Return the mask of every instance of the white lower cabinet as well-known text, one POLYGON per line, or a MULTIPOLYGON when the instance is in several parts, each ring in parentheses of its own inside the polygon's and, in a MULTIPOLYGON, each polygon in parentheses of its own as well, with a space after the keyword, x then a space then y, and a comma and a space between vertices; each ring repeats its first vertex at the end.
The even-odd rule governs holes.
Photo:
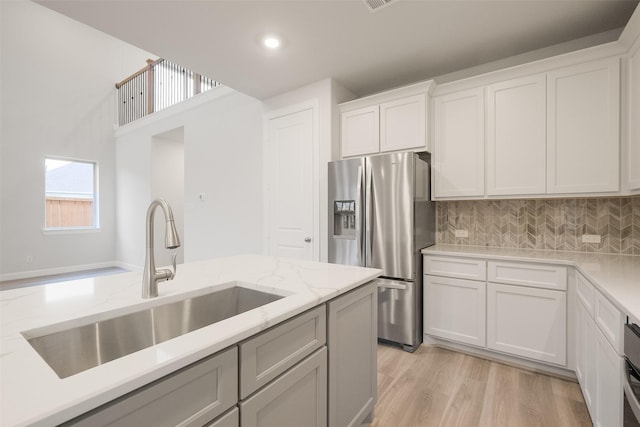
POLYGON ((566 309, 567 271, 565 267, 538 263, 511 262, 459 257, 426 255, 424 259, 424 300, 423 327, 426 335, 472 345, 555 365, 566 366, 566 309))
POLYGON ((622 387, 624 363, 622 357, 614 347, 607 336, 611 330, 617 330, 616 323, 622 325, 623 319, 615 307, 610 310, 597 310, 598 306, 608 307, 609 302, 596 291, 590 291, 594 287, 578 272, 576 276, 577 285, 575 321, 576 345, 575 349, 576 365, 576 374, 586 403, 595 427, 622 427, 623 399, 622 387), (611 318, 611 322, 596 322, 596 319, 611 318), (594 304, 594 298, 585 298, 584 294, 588 296, 595 296, 595 300, 603 300, 598 304, 594 304), (606 329, 607 334, 603 333, 603 326, 611 326, 606 329), (611 315, 603 317, 602 313, 611 315))
POLYGON ((578 301, 576 305, 576 322, 575 326, 576 342, 576 360, 575 373, 582 390, 585 402, 593 420, 595 417, 594 398, 596 394, 595 385, 596 362, 595 343, 595 324, 582 302, 578 301))
POLYGON ((496 350, 562 366, 566 365, 566 293, 562 291, 532 288, 520 286, 488 283, 487 288, 487 347, 496 350))
POLYGON ((326 426, 327 406, 327 354, 326 347, 324 347, 266 386, 248 399, 240 403, 241 423, 242 427, 280 427, 294 424, 302 426, 317 427, 326 426))
POLYGON ((594 425, 597 427, 622 427, 623 402, 622 382, 623 368, 623 360, 616 352, 597 326, 595 329, 595 363, 596 367, 595 380, 595 414, 594 425))
POLYGON ((485 282, 426 275, 424 281, 424 333, 443 338, 474 345, 484 347, 486 343, 485 336, 485 315, 486 311, 485 302, 486 286, 485 282))
POLYGON ((559 367, 572 367, 567 362, 567 348, 574 348, 575 373, 595 427, 622 427, 624 358, 622 341, 625 317, 581 272, 575 270, 575 287, 568 286, 569 271, 563 266, 511 261, 485 260, 475 257, 461 257, 424 255, 424 333, 431 336, 481 347, 511 355, 519 356, 559 367), (567 318, 574 324, 572 340, 575 345, 567 346, 567 318), (568 316, 567 310, 567 294, 575 302, 568 316), (485 261, 487 266, 486 272, 482 267, 485 261), (470 276, 477 280, 467 280, 470 276))

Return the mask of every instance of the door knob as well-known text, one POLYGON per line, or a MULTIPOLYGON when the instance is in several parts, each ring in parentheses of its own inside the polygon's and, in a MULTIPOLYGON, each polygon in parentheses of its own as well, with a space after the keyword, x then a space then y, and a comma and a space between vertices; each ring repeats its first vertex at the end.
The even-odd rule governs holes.
POLYGON ((305 237, 304 241, 307 243, 311 242, 312 240, 312 238, 310 237, 305 237))

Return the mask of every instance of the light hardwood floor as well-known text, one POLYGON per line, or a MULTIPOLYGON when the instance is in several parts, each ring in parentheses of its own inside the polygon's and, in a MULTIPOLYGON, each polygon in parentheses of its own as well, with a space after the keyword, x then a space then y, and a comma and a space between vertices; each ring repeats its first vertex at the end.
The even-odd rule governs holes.
POLYGON ((372 427, 469 427, 473 426, 492 427, 551 427, 592 426, 588 411, 577 383, 532 372, 433 346, 422 346, 413 354, 391 347, 378 345, 378 400, 372 427))

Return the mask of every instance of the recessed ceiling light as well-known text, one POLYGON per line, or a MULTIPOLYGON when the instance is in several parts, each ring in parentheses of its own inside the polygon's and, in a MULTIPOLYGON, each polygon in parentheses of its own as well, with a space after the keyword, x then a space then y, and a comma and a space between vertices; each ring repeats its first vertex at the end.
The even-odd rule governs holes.
POLYGON ((271 49, 276 49, 280 47, 281 43, 280 39, 275 36, 271 35, 263 37, 263 45, 268 48, 271 49))

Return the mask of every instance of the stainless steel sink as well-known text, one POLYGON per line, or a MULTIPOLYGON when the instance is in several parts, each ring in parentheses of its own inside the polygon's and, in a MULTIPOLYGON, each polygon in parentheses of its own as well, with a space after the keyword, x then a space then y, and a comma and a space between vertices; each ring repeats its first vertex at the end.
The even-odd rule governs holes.
POLYGON ((154 345, 283 298, 282 296, 254 290, 238 286, 234 286, 226 289, 120 316, 28 339, 32 346, 57 374, 61 379, 154 345))

